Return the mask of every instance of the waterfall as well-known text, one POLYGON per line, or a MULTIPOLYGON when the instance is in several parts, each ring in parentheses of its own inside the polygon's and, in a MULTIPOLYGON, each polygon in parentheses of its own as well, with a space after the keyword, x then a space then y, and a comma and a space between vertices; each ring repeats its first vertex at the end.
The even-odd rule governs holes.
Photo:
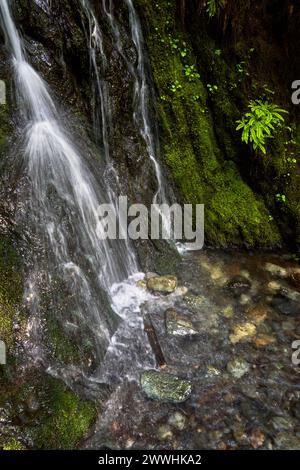
MULTIPOLYGON (((144 324, 140 309, 140 305, 153 297, 139 289, 136 284, 143 276, 137 273, 124 282, 113 284, 111 291, 114 310, 118 312, 123 321, 112 337, 101 366, 99 375, 101 379, 110 382, 125 376, 129 379, 134 379, 140 367, 154 367, 155 363, 152 351, 144 330, 144 324)), ((110 98, 107 85, 103 77, 108 60, 104 49, 102 32, 96 16, 89 0, 80 0, 85 15, 88 21, 88 36, 87 34, 92 79, 94 127, 96 140, 101 144, 105 156, 106 168, 104 176, 107 181, 108 192, 111 202, 116 206, 117 195, 113 190, 114 186, 120 193, 119 179, 110 157, 109 130, 112 125, 110 121, 110 98)), ((116 50, 120 50, 118 34, 118 28, 113 18, 109 16, 110 24, 113 28, 115 37, 117 37, 116 50)), ((104 11, 109 15, 104 4, 104 11)))
POLYGON ((136 124, 139 128, 142 137, 146 143, 147 153, 154 167, 157 181, 157 190, 153 198, 153 203, 156 204, 167 203, 166 190, 161 167, 157 158, 156 157, 156 142, 149 115, 149 110, 150 92, 146 74, 145 61, 145 52, 143 36, 140 21, 133 4, 132 0, 125 0, 129 11, 129 20, 131 31, 132 40, 135 46, 137 53, 137 63, 135 72, 134 97, 134 119, 136 124))
MULTIPOLYGON (((53 305, 60 311, 64 308, 58 302, 57 286, 62 285, 63 291, 68 293, 69 302, 63 311, 62 324, 71 323, 73 328, 79 330, 85 328, 93 338, 96 358, 101 358, 108 346, 116 323, 115 318, 105 304, 104 289, 110 299, 116 285, 138 270, 134 254, 127 244, 122 241, 101 240, 97 235, 99 203, 111 203, 112 195, 98 171, 98 179, 94 177, 93 163, 79 153, 64 125, 59 118, 59 111, 44 81, 28 62, 21 39, 12 18, 7 0, 2 0, 0 4, 1 20, 7 41, 11 49, 17 95, 18 109, 24 125, 19 131, 24 137, 24 159, 31 192, 26 215, 26 226, 31 225, 33 230, 43 242, 45 254, 37 253, 33 259, 31 272, 28 277, 26 296, 31 310, 30 333, 40 333, 43 321, 40 317, 40 297, 39 288, 41 273, 45 274, 49 292, 54 291, 53 305)), ((35 348, 36 354, 41 354, 41 349, 35 348)), ((122 312, 116 312, 122 317, 127 316, 122 312)))
MULTIPOLYGON (((137 55, 137 59, 136 63, 132 63, 126 56, 123 49, 120 28, 116 19, 113 14, 113 4, 112 0, 102 0, 102 8, 113 33, 117 50, 124 60, 133 79, 134 84, 133 93, 133 104, 134 108, 133 117, 134 121, 145 144, 148 157, 153 167, 156 176, 157 188, 152 200, 153 204, 168 204, 168 198, 166 192, 166 185, 161 166, 157 157, 157 144, 155 135, 149 114, 150 104, 150 90, 147 77, 145 62, 145 52, 143 35, 139 18, 133 4, 132 0, 124 0, 128 9, 131 40, 135 47, 137 55)), ((160 212, 161 217, 166 230, 170 233, 170 224, 161 211, 160 212)))

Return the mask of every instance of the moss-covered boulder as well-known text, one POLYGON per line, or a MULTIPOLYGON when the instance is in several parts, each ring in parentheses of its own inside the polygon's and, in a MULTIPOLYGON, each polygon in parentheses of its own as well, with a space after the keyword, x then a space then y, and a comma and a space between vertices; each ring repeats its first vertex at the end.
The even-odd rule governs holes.
POLYGON ((155 293, 168 294, 174 292, 177 286, 177 280, 176 276, 170 276, 172 275, 168 276, 156 276, 152 277, 147 280, 147 288, 151 291, 155 293))
POLYGON ((142 373, 141 378, 141 385, 143 390, 149 398, 156 400, 164 401, 168 402, 179 403, 186 401, 190 395, 192 390, 191 382, 162 371, 149 370, 142 373))

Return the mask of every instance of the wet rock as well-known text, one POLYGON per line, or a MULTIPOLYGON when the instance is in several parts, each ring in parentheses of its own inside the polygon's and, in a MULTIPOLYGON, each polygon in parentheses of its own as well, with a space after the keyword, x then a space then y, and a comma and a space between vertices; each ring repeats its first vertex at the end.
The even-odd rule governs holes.
POLYGON ((257 325, 263 322, 267 317, 269 313, 269 308, 267 305, 263 304, 259 304, 247 310, 247 315, 251 321, 257 325))
POLYGON ((283 289, 280 293, 275 295, 272 299, 271 304, 273 308, 274 308, 282 314, 285 315, 291 316, 295 316, 299 314, 300 312, 300 299, 297 301, 293 300, 285 295, 283 289))
POLYGON ((176 276, 155 276, 157 277, 152 277, 148 279, 147 280, 147 288, 151 291, 155 293, 168 294, 174 292, 177 287, 177 280, 176 276))
POLYGON ((276 281, 272 281, 267 284, 267 286, 268 290, 272 293, 274 293, 278 292, 281 288, 282 286, 276 281))
POLYGON ((160 440, 168 440, 172 438, 173 436, 173 434, 171 428, 167 425, 163 425, 158 428, 158 436, 160 440))
POLYGON ((131 449, 135 442, 136 441, 132 438, 128 438, 125 444, 125 448, 127 449, 131 449))
POLYGON ((159 277, 160 276, 156 273, 152 272, 147 272, 145 275, 145 279, 147 280, 155 277, 159 277))
POLYGON ((228 372, 236 378, 240 378, 244 376, 245 374, 249 372, 250 368, 250 366, 247 362, 240 358, 237 358, 227 364, 227 368, 228 372))
POLYGON ((215 377, 221 375, 221 371, 215 367, 211 365, 210 364, 207 368, 207 370, 206 377, 210 378, 215 377))
POLYGON ((149 398, 167 402, 180 403, 186 401, 190 395, 192 390, 191 382, 165 372, 153 370, 149 370, 142 373, 141 378, 141 385, 143 390, 149 398))
POLYGON ((187 294, 189 295, 185 296, 185 301, 189 307, 196 309, 204 305, 205 303, 205 297, 200 295, 187 294))
POLYGON ((276 264, 271 263, 267 262, 269 263, 265 263, 264 267, 266 271, 270 273, 272 276, 277 277, 283 278, 283 279, 288 277, 288 270, 276 264))
POLYGON ((226 289, 230 292, 235 296, 238 297, 242 295, 242 294, 246 294, 251 288, 251 281, 244 276, 237 275, 239 276, 234 276, 226 285, 226 289))
POLYGON ((298 291, 284 287, 284 288, 281 289, 280 294, 290 300, 294 302, 297 302, 300 306, 300 294, 298 291))
POLYGON ((285 431, 292 430, 294 427, 294 423, 292 419, 290 418, 279 416, 275 416, 271 421, 272 426, 273 426, 276 431, 285 431))
POLYGON ((292 283, 296 288, 300 290, 300 268, 295 268, 290 274, 290 279, 292 283))
POLYGON ((217 281, 223 279, 224 279, 224 271, 221 267, 217 266, 212 268, 210 274, 212 280, 217 281))
POLYGON ((247 435, 244 426, 240 423, 235 423, 232 429, 233 435, 235 440, 240 443, 246 443, 248 439, 247 440, 247 435))
POLYGON ((285 433, 283 432, 278 434, 275 438, 275 442, 276 448, 286 450, 299 450, 300 446, 300 437, 295 435, 294 433, 285 433))
POLYGON ((260 401, 260 400, 255 399, 247 400, 242 401, 241 406, 241 411, 243 415, 244 416, 249 420, 253 422, 257 422, 259 423, 263 422, 267 419, 269 415, 269 411, 265 404, 260 401))
POLYGON ((260 447, 264 444, 265 440, 265 436, 263 432, 259 429, 256 429, 252 431, 249 437, 250 442, 252 447, 255 449, 259 448, 260 447))
POLYGON ((251 301, 251 297, 249 295, 243 294, 240 296, 240 300, 239 300, 241 305, 246 305, 250 303, 251 301))
POLYGON ((300 421, 300 401, 296 402, 292 407, 292 412, 295 417, 300 421))
POLYGON ((174 294, 176 296, 185 296, 188 292, 188 288, 184 286, 179 286, 175 289, 174 294))
POLYGON ((168 422, 169 424, 179 430, 183 430, 185 428, 186 422, 186 418, 183 414, 179 412, 175 412, 174 414, 169 417, 168 422))
POLYGON ((256 399, 258 397, 259 393, 257 390, 256 385, 247 383, 248 384, 242 384, 240 388, 243 394, 247 397, 252 399, 256 399))
POLYGON ((198 333, 197 329, 194 326, 191 320, 189 320, 186 316, 180 315, 175 309, 171 308, 165 311, 165 318, 166 330, 168 335, 177 336, 185 336, 194 335, 198 333))
POLYGON ((233 332, 229 337, 231 344, 235 344, 241 341, 245 341, 250 340, 255 336, 256 332, 256 326, 252 323, 248 322, 246 323, 240 324, 235 326, 233 330, 233 332))
POLYGON ((276 342, 276 341, 275 337, 267 334, 261 334, 257 336, 254 341, 255 346, 259 348, 264 347, 265 347, 276 342))
POLYGON ((234 312, 233 306, 231 305, 229 305, 225 307, 220 313, 220 314, 226 318, 231 318, 233 316, 234 312))

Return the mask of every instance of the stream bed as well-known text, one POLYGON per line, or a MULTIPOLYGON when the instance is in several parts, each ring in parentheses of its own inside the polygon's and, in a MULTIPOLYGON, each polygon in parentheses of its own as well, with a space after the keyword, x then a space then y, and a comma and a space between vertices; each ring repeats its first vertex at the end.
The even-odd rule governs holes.
POLYGON ((210 448, 227 449, 260 448, 265 449, 280 448, 299 449, 300 439, 299 419, 300 415, 299 400, 300 396, 299 377, 300 369, 292 361, 292 342, 300 338, 299 309, 299 280, 300 272, 299 265, 290 261, 283 255, 238 252, 232 253, 215 250, 185 255, 177 270, 179 294, 160 296, 145 307, 155 329, 167 364, 160 374, 169 373, 190 382, 193 390, 184 403, 172 403, 165 400, 155 400, 148 398, 137 381, 125 381, 117 386, 110 395, 89 437, 81 444, 83 448, 124 449, 189 449, 210 448), (186 331, 166 328, 166 311, 170 306, 178 312, 179 320, 184 316, 187 320, 185 326, 192 324, 194 330, 186 331))

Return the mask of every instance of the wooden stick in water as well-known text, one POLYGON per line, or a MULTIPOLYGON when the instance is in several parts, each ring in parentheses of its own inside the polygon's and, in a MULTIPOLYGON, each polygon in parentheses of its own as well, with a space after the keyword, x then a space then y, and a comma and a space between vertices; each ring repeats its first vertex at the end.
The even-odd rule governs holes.
POLYGON ((160 345, 157 336, 156 332, 152 323, 152 322, 148 315, 146 319, 144 316, 144 329, 147 334, 149 342, 152 348, 157 364, 157 366, 161 368, 165 368, 166 366, 166 362, 160 345))

